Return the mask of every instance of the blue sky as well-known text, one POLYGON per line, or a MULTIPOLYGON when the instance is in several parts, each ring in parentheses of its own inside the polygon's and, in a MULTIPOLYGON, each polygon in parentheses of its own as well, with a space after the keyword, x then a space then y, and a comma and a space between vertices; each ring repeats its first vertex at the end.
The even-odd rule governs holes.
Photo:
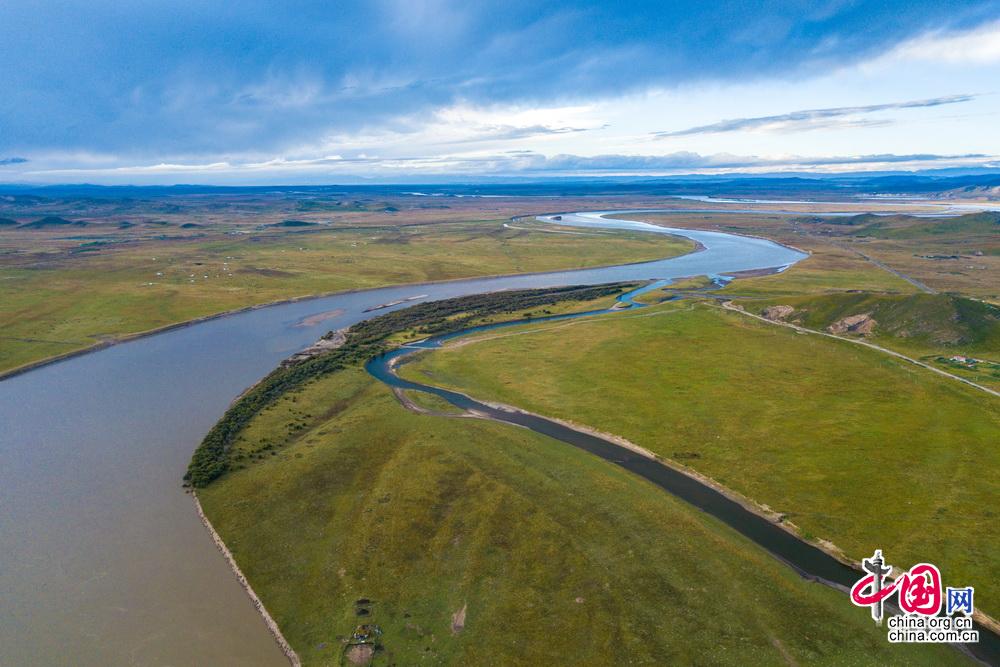
POLYGON ((279 2, 7 0, 0 4, 0 182, 189 183, 313 183, 520 175, 592 175, 910 169, 956 166, 1000 166, 1000 1, 564 2, 401 0, 374 2, 279 2))

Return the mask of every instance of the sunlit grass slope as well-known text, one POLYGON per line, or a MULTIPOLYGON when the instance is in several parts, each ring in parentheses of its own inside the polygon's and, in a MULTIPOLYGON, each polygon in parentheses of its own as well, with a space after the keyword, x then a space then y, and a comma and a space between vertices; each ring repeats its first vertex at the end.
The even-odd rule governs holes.
POLYGON ((999 600, 991 586, 1000 576, 1000 540, 995 503, 1000 493, 1000 403, 992 396, 875 351, 820 336, 807 335, 700 304, 682 302, 574 323, 531 327, 548 331, 500 338, 439 351, 403 368, 404 375, 612 432, 684 464, 785 515, 807 535, 831 540, 856 560, 881 547, 895 565, 929 561, 941 566, 948 581, 977 585, 978 607, 996 614, 999 600))
POLYGON ((376 664, 520 665, 699 664, 752 665, 797 664, 945 664, 962 662, 960 655, 944 647, 891 647, 863 609, 853 608, 843 594, 806 581, 726 527, 653 486, 597 458, 525 430, 488 422, 416 415, 401 408, 389 391, 358 368, 335 373, 285 397, 255 419, 237 445, 246 456, 243 465, 198 492, 204 507, 261 598, 307 665, 339 664, 343 639, 360 623, 375 623, 384 631, 376 664), (357 616, 358 599, 369 599, 369 616, 357 616), (464 624, 455 624, 455 614, 465 609, 464 624))
POLYGON ((865 337, 870 341, 908 354, 979 383, 1000 389, 1000 307, 980 301, 953 295, 916 293, 907 295, 853 292, 773 299, 763 301, 745 300, 740 303, 749 310, 759 313, 769 305, 787 305, 796 309, 784 319, 817 330, 825 330, 841 319, 857 315, 869 315, 876 323, 873 330, 865 337), (953 361, 952 357, 973 359, 969 361, 953 361))

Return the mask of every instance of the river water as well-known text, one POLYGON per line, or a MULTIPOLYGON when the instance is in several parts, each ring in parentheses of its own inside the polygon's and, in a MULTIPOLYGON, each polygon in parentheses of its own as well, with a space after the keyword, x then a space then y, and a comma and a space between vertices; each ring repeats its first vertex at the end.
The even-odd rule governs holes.
POLYGON ((238 393, 327 330, 342 327, 387 311, 364 312, 375 306, 425 294, 401 305, 498 290, 685 276, 789 266, 805 255, 769 241, 713 232, 674 230, 580 214, 563 216, 562 224, 639 229, 684 235, 701 243, 706 250, 667 260, 605 268, 378 289, 267 307, 166 332, 72 358, 0 381, 0 665, 284 665, 284 658, 198 519, 190 498, 180 488, 181 477, 194 448, 238 393), (329 320, 302 326, 309 315, 342 310, 329 320))
MULTIPOLYGON (((439 349, 446 341, 471 334, 533 323, 559 321, 612 313, 614 309, 602 310, 485 324, 428 338, 372 358, 366 364, 366 369, 373 377, 394 388, 432 394, 465 411, 476 413, 497 421, 523 427, 580 449, 628 470, 727 524, 804 577, 847 593, 862 574, 818 548, 801 540, 770 520, 755 513, 706 483, 612 441, 593 434, 580 431, 548 418, 481 402, 463 393, 402 378, 397 374, 398 366, 417 352, 439 349)), ((973 625, 980 634, 980 643, 956 647, 968 655, 990 664, 996 664, 1000 658, 1000 638, 978 624, 973 625)), ((648 288, 642 287, 622 296, 618 299, 633 308, 644 307, 630 299, 648 288)), ((901 613, 896 605, 891 605, 892 613, 901 613)))

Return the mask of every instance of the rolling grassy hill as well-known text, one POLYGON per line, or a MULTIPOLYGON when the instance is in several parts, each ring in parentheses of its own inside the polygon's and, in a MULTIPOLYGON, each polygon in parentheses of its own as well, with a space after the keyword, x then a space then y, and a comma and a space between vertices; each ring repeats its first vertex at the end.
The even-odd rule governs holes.
MULTIPOLYGON (((839 292, 825 295, 788 297, 772 302, 790 305, 796 310, 787 320, 815 329, 825 329, 835 322, 849 316, 865 313, 870 314, 878 323, 873 338, 889 337, 909 347, 940 348, 968 351, 982 351, 1000 354, 1000 308, 977 300, 946 294, 883 294, 862 292, 850 293, 839 292)), ((766 305, 759 302, 745 302, 745 306, 760 312, 766 305)))
POLYGON ((198 492, 204 508, 258 594, 306 665, 340 664, 345 638, 361 623, 378 625, 382 632, 374 664, 518 664, 522 665, 699 664, 728 665, 819 664, 937 665, 966 663, 958 653, 941 646, 890 645, 864 609, 853 608, 842 593, 805 580, 719 522, 611 464, 531 432, 491 422, 416 415, 401 407, 388 389, 359 369, 347 369, 319 380, 280 400, 250 423, 237 446, 253 455, 246 464, 198 492))
POLYGON ((87 222, 79 220, 72 221, 58 216, 47 216, 31 222, 20 225, 19 229, 40 229, 64 227, 82 227, 87 226, 87 222))
POLYGON ((665 457, 684 464, 786 516, 807 535, 831 540, 856 560, 881 547, 902 563, 935 562, 952 578, 984 586, 978 605, 995 614, 999 598, 988 587, 1000 571, 993 499, 1000 493, 994 472, 1000 465, 996 443, 1000 437, 1000 410, 994 397, 869 349, 764 323, 702 304, 692 305, 681 302, 651 307, 639 314, 621 314, 542 327, 528 335, 515 330, 509 335, 437 351, 401 368, 404 376, 579 423, 622 436, 665 457), (880 507, 881 520, 870 520, 872 507, 880 507))
MULTIPOLYGON (((609 463, 526 430, 490 422, 413 414, 360 368, 359 355, 310 376, 309 362, 297 369, 307 375, 253 410, 230 434, 225 475, 205 480, 197 492, 207 513, 256 591, 306 664, 337 664, 353 629, 375 623, 381 630, 375 664, 869 664, 948 664, 965 660, 942 646, 890 646, 868 617, 841 593, 805 580, 717 521, 609 463)), ((978 396, 850 344, 802 335, 702 305, 682 302, 594 318, 518 327, 484 341, 435 352, 403 367, 405 373, 615 432, 704 473, 783 514, 806 535, 831 538, 855 556, 876 544, 902 563, 916 557, 939 561, 951 581, 988 581, 997 568, 988 501, 995 489, 978 471, 995 466, 995 452, 985 447, 1000 420, 978 396), (873 502, 887 504, 886 525, 857 520, 873 502), (912 478, 949 479, 948 495, 930 485, 909 488, 912 478)), ((443 301, 390 313, 357 327, 381 341, 455 321, 443 301)), ((482 318, 470 305, 516 294, 452 300, 470 323, 482 318)), ((434 410, 448 409, 439 402, 417 401, 434 410)))
POLYGON ((895 215, 878 215, 867 213, 854 216, 814 216, 799 218, 800 222, 833 227, 841 234, 859 237, 868 237, 884 239, 926 239, 931 240, 944 237, 953 238, 967 236, 979 236, 1000 234, 1000 212, 992 211, 985 211, 953 217, 922 217, 899 214, 895 215))
POLYGON ((745 300, 740 305, 760 315, 769 306, 791 306, 795 311, 781 319, 816 330, 825 331, 835 324, 853 316, 867 315, 875 320, 874 329, 865 337, 874 343, 915 357, 973 381, 995 388, 1000 388, 1000 307, 977 300, 946 294, 892 294, 839 292, 822 295, 785 297, 764 302, 745 300))
POLYGON ((975 235, 993 235, 1000 234, 1000 212, 979 212, 951 218, 925 218, 906 216, 895 216, 887 220, 877 220, 878 216, 864 216, 876 218, 854 234, 858 236, 871 236, 889 239, 932 239, 936 237, 946 237, 950 238, 975 235))

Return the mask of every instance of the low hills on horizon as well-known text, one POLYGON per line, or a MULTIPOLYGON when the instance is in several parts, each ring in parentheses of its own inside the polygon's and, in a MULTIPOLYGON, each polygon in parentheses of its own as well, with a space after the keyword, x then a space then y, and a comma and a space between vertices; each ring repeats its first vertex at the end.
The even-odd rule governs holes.
POLYGON ((948 199, 1000 199, 1000 169, 978 170, 930 170, 914 172, 752 174, 736 173, 713 175, 692 174, 667 176, 517 176, 511 177, 479 176, 478 180, 442 178, 438 183, 402 179, 396 183, 378 183, 307 185, 284 184, 262 185, 209 185, 187 184, 162 185, 32 184, 0 184, 0 195, 7 199, 70 197, 119 198, 136 197, 145 198, 197 194, 252 194, 283 193, 345 195, 349 192, 385 193, 436 196, 504 195, 508 196, 628 194, 665 195, 776 196, 782 193, 794 193, 799 196, 823 194, 827 196, 853 198, 860 196, 921 196, 948 199))

